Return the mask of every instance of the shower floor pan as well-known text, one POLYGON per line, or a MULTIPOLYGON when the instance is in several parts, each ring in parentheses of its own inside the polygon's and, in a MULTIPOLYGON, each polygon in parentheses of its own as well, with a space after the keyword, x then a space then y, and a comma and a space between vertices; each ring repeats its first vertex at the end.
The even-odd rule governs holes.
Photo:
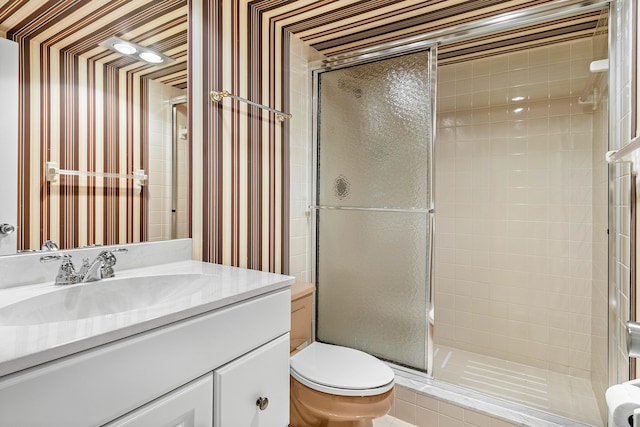
POLYGON ((602 426, 597 403, 589 379, 576 377, 531 366, 443 346, 436 346, 434 353, 434 370, 436 379, 479 391, 485 394, 595 426, 602 426))

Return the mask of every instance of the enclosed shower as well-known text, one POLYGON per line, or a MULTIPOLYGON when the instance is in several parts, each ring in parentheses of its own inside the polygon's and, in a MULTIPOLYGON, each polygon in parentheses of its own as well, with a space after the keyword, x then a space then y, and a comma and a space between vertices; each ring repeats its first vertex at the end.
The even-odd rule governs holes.
POLYGON ((437 380, 590 425, 603 426, 603 393, 607 386, 608 180, 605 154, 608 148, 608 76, 606 67, 593 69, 592 62, 608 58, 607 9, 588 12, 598 20, 597 28, 561 38, 551 31, 527 36, 526 43, 507 49, 482 49, 482 38, 466 43, 476 47, 460 52, 446 44, 398 55, 319 69, 314 75, 317 102, 314 156, 315 281, 318 287, 316 333, 320 341, 362 349, 385 360, 400 370, 411 368, 437 380))

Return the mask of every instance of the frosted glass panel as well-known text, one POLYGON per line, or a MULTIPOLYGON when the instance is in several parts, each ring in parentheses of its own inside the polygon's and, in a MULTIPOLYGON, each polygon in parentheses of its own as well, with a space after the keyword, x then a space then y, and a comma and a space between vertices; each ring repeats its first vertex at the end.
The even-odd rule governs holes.
POLYGON ((318 282, 318 338, 323 341, 356 348, 399 363, 424 369, 426 350, 425 346, 426 332, 426 248, 425 237, 427 232, 424 214, 408 213, 348 211, 319 211, 318 282))
POLYGON ((428 177, 427 149, 429 128, 428 63, 428 53, 419 53, 374 63, 323 73, 320 78, 319 204, 348 206, 427 207, 428 177))
POLYGON ((316 275, 318 305, 317 338, 325 342, 356 348, 390 361, 424 370, 427 366, 428 216, 425 212, 411 212, 413 208, 425 209, 429 207, 429 137, 430 133, 428 52, 420 53, 323 73, 319 77, 320 94, 317 181, 317 204, 326 207, 356 207, 363 210, 319 209, 316 213, 317 226, 316 275), (407 211, 390 211, 385 208, 399 208, 407 211))

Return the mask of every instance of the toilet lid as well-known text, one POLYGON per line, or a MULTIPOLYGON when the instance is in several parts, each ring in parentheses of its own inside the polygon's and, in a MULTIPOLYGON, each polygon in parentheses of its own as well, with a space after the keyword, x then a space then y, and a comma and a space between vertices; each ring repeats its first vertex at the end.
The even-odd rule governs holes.
POLYGON ((394 372, 390 367, 376 358, 359 350, 316 342, 314 342, 290 358, 291 373, 294 378, 303 384, 315 390, 335 395, 352 396, 367 396, 381 394, 393 388, 394 372))

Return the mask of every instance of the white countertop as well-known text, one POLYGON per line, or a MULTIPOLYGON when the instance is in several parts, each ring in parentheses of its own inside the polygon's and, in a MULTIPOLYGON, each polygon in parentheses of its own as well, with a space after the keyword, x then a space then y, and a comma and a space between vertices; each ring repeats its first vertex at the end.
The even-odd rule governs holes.
MULTIPOLYGON (((170 303, 118 313, 81 319, 26 325, 0 325, 0 377, 53 360, 194 316, 214 310, 267 293, 288 288, 294 281, 293 277, 196 261, 181 261, 148 267, 116 271, 116 278, 182 274, 201 274, 212 277, 209 283, 198 292, 170 303)), ((62 289, 51 282, 0 289, 0 308, 24 299, 62 289)), ((88 284, 79 284, 70 286, 101 286, 101 281, 88 284)))

